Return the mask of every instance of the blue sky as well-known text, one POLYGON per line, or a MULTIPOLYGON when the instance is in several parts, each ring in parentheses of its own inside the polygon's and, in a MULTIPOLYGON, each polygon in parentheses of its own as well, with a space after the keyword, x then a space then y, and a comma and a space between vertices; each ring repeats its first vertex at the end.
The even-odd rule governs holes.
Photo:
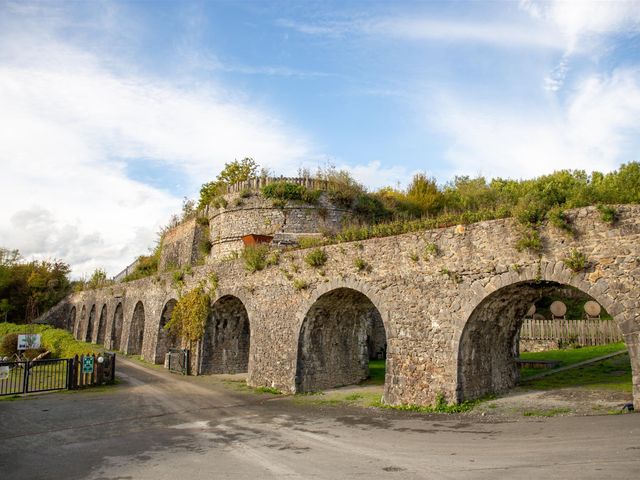
POLYGON ((330 2, 326 1, 36 2, 0 1, 0 160, 8 183, 0 192, 0 245, 21 250, 26 256, 61 258, 71 263, 76 276, 104 266, 113 275, 154 242, 156 230, 179 208, 183 196, 196 197, 200 184, 214 177, 226 161, 250 156, 276 174, 294 175, 300 166, 313 169, 331 164, 348 169, 369 188, 406 184, 416 171, 427 172, 443 184, 458 174, 527 178, 563 168, 609 171, 625 162, 638 160, 640 120, 640 2, 330 2))

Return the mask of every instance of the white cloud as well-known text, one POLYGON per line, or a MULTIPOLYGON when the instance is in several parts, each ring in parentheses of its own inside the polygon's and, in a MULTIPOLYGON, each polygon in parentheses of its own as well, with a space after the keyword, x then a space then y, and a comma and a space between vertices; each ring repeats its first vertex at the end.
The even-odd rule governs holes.
POLYGON ((429 105, 429 128, 443 132, 450 142, 445 159, 453 164, 452 173, 480 172, 489 177, 499 176, 516 178, 531 177, 563 168, 607 171, 617 168, 621 162, 637 160, 639 125, 637 121, 640 116, 640 70, 619 70, 608 76, 593 76, 580 83, 565 104, 535 107, 482 105, 467 99, 461 99, 445 94, 429 105))
POLYGON ((0 245, 20 249, 25 256, 60 258, 71 263, 74 275, 87 274, 100 265, 113 275, 153 243, 157 229, 180 207, 180 198, 127 177, 127 161, 144 159, 157 168, 170 167, 184 172, 189 182, 185 194, 195 190, 199 184, 214 177, 225 162, 248 155, 278 171, 294 171, 299 160, 310 157, 312 148, 305 136, 284 124, 266 109, 254 105, 214 83, 177 85, 138 73, 114 73, 124 71, 135 72, 134 67, 118 63, 107 56, 100 57, 46 34, 16 31, 0 36, 0 159, 3 181, 0 191, 0 245))

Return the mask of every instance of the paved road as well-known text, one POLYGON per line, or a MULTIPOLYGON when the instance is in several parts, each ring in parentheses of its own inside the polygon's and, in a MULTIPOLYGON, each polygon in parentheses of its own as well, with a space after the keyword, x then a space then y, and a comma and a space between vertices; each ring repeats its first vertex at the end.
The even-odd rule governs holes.
POLYGON ((134 479, 173 480, 270 478, 301 479, 373 478, 406 479, 539 479, 597 478, 640 479, 640 415, 519 419, 501 423, 474 415, 423 415, 391 411, 295 405, 290 399, 232 391, 211 378, 174 376, 123 360, 118 365, 123 382, 115 387, 94 391, 49 394, 18 401, 0 401, 0 480, 69 479, 134 479))

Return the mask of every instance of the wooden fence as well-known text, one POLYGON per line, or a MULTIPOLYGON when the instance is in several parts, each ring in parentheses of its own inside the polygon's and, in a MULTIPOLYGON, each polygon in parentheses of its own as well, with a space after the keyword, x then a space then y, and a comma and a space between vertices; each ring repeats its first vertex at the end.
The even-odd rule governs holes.
POLYGON ((603 345, 622 341, 623 338, 614 320, 590 319, 573 320, 563 319, 525 319, 520 330, 520 340, 537 341, 555 341, 566 344, 574 344, 585 346, 603 345))
POLYGON ((108 383, 113 383, 115 380, 115 362, 116 356, 112 353, 106 353, 101 355, 103 359, 102 363, 97 361, 98 356, 94 355, 87 355, 75 356, 70 364, 69 379, 69 389, 74 389, 96 385, 102 385, 108 383), (85 373, 84 365, 87 360, 93 365, 91 373, 85 373))

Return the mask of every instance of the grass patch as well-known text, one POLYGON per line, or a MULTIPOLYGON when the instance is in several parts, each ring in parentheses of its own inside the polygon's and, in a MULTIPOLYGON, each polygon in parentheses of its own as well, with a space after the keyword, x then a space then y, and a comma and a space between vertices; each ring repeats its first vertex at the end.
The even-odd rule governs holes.
MULTIPOLYGON (((599 346, 564 349, 539 352, 524 352, 520 354, 520 358, 524 360, 551 360, 560 362, 558 368, 567 366, 622 350, 626 348, 624 342, 618 342, 616 343, 599 346)), ((520 370, 521 380, 543 372, 544 370, 528 368, 524 368, 520 370)))
POLYGON ((603 390, 611 390, 628 393, 632 392, 632 380, 630 360, 627 353, 589 365, 565 371, 539 379, 522 381, 521 385, 527 388, 537 390, 547 390, 571 387, 580 387, 603 390))
POLYGON ((385 380, 386 368, 386 359, 378 360, 369 360, 369 378, 362 382, 362 384, 367 385, 384 385, 385 380))
POLYGON ((528 417, 552 417, 572 412, 572 409, 568 408, 556 407, 558 408, 544 409, 537 409, 525 411, 523 412, 523 416, 528 417))
POLYGON ((256 392, 277 395, 281 395, 282 393, 281 391, 276 388, 272 387, 261 386, 254 389, 256 392))

